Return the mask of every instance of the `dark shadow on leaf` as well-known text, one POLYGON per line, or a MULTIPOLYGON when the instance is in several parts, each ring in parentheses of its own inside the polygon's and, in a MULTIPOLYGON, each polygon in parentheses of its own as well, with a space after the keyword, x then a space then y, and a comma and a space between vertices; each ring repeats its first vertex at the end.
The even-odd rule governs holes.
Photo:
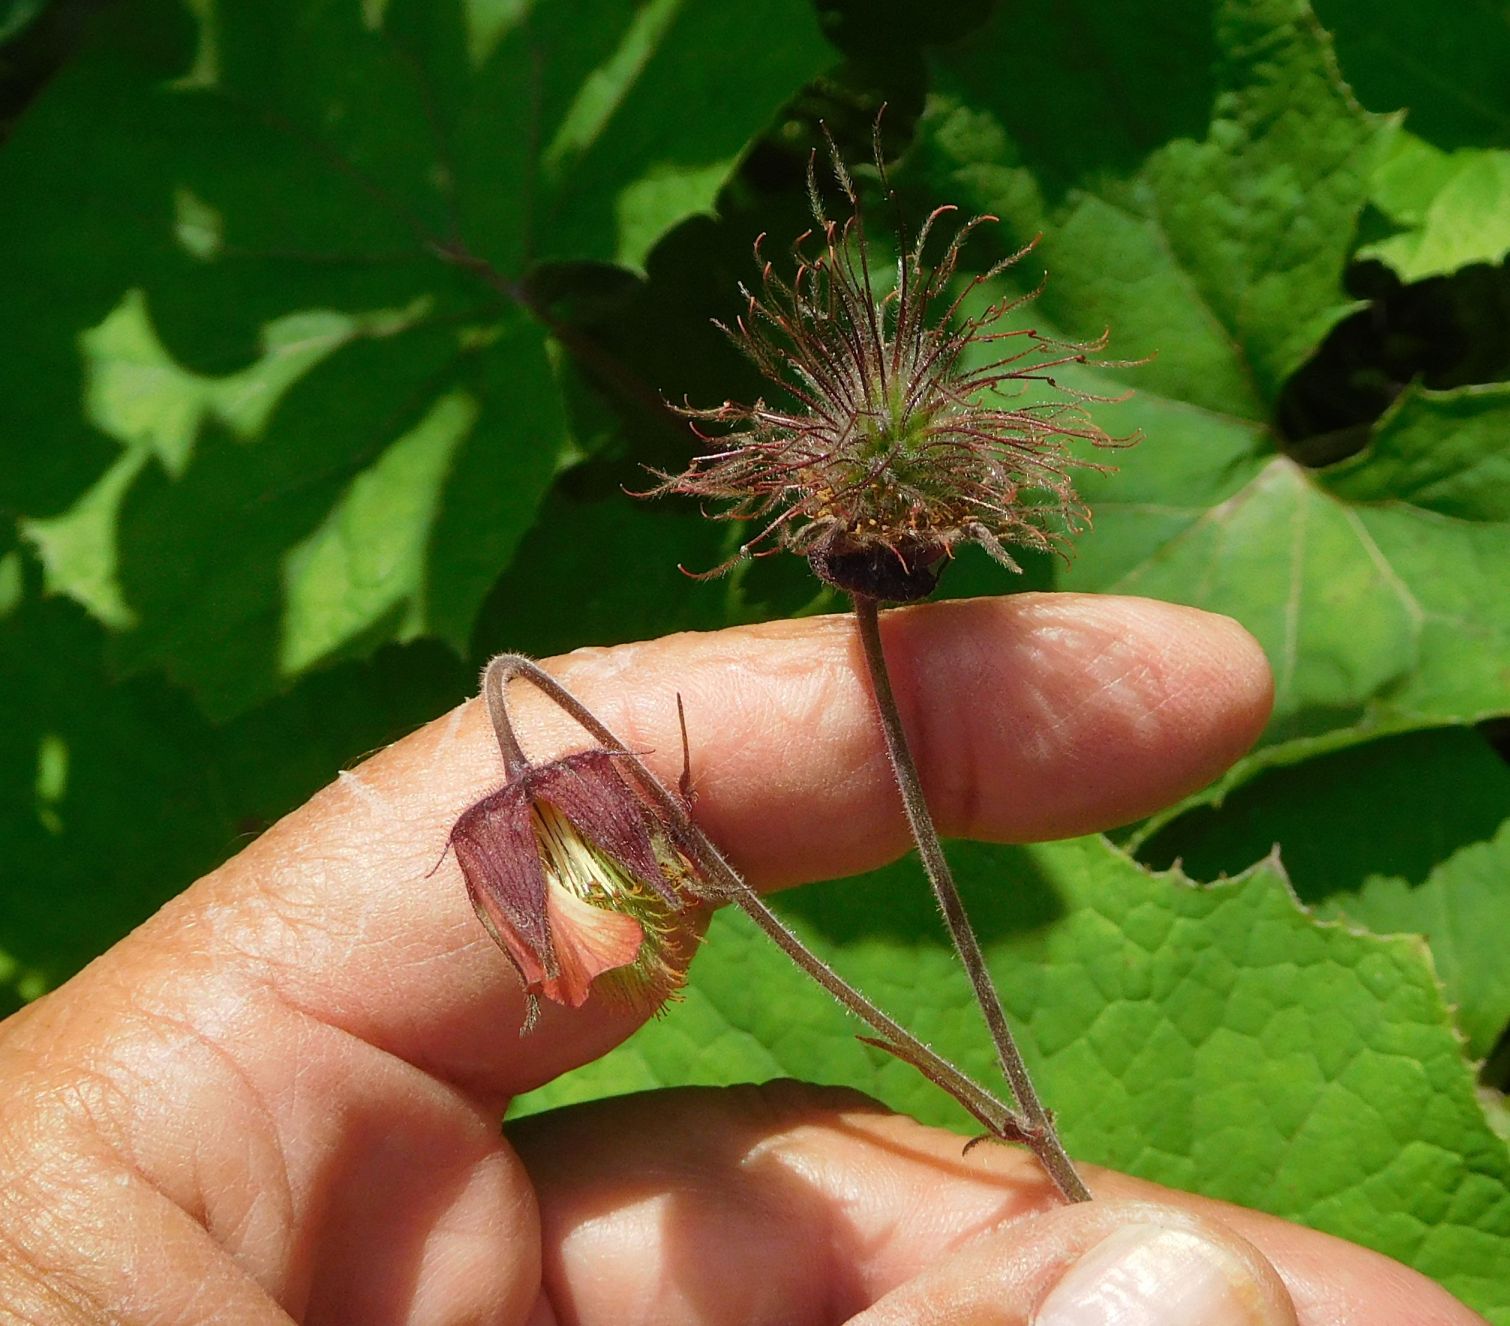
POLYGON ((56 587, 92 603, 118 598, 137 623, 116 654, 128 672, 161 667, 192 686, 209 712, 223 718, 258 702, 299 673, 395 637, 432 634, 464 647, 479 603, 513 553, 564 457, 565 427, 546 339, 523 278, 542 258, 636 261, 661 232, 699 207, 764 118, 828 54, 801 3, 756 46, 760 15, 716 4, 674 8, 662 30, 614 0, 481 16, 458 1, 395 0, 377 12, 358 3, 183 6, 165 0, 129 0, 30 111, 0 162, 11 210, 0 248, 25 265, 12 309, 10 360, 32 366, 28 392, 11 394, 5 428, 28 444, 0 482, 2 504, 29 517, 80 516, 79 502, 125 449, 137 468, 121 507, 96 503, 72 546, 49 562, 56 587), (151 330, 101 350, 101 324, 143 308, 151 330))
POLYGON ((1141 860, 1161 870, 1179 860, 1194 879, 1211 880, 1240 873, 1277 846, 1297 894, 1307 903, 1357 892, 1371 875, 1388 875, 1418 887, 1456 850, 1494 838, 1510 811, 1510 776, 1479 734, 1471 729, 1443 729, 1383 739, 1262 774, 1227 797, 1219 807, 1202 807, 1178 818, 1151 837, 1138 852, 1141 860))
MULTIPOLYGON (((773 900, 779 911, 818 931, 825 942, 838 946, 870 938, 916 944, 929 937, 940 946, 948 944, 930 887, 916 859, 911 856, 878 872, 789 891, 773 900)), ((1063 901, 1055 884, 1029 852, 1016 847, 954 841, 946 847, 977 935, 986 946, 996 939, 1019 938, 1044 930, 1065 913, 1063 901)))
POLYGON ((1339 730, 1360 728, 1369 721, 1371 708, 1370 700, 1384 699, 1404 678, 1404 674, 1397 671, 1393 677, 1378 685, 1374 696, 1362 698, 1355 704, 1333 704, 1309 703, 1272 721, 1265 731, 1263 739, 1265 745, 1276 745, 1284 742, 1322 736, 1339 730))
POLYGON ((1510 37, 1502 12, 1492 5, 1459 6, 1446 12, 1400 0, 1315 0, 1316 16, 1331 35, 1343 74, 1368 110, 1387 113, 1407 108, 1409 129, 1445 149, 1468 146, 1501 147, 1510 135, 1510 103, 1506 99, 1504 73, 1510 58, 1510 37))
POLYGON ((678 568, 679 563, 712 566, 720 560, 718 532, 689 505, 661 502, 639 506, 616 485, 584 480, 595 465, 571 471, 547 498, 537 522, 522 541, 509 568, 495 584, 479 614, 473 638, 473 653, 480 656, 508 649, 544 656, 587 644, 608 644, 653 637, 679 630, 712 630, 727 624, 720 587, 692 582, 678 568))
POLYGON ((361 664, 348 664, 305 679, 287 694, 219 729, 210 725, 187 693, 156 675, 117 681, 106 666, 107 635, 74 604, 53 599, 28 603, 9 618, 0 645, 0 688, 9 698, 13 719, 0 727, 0 785, 27 793, 0 800, 0 834, 8 845, 0 869, 0 948, 46 985, 55 985, 149 916, 159 905, 246 845, 250 827, 269 824, 308 798, 360 753, 391 742, 466 697, 475 686, 473 671, 439 645, 388 646, 361 664))
POLYGON ((1357 454, 1368 445, 1371 427, 1410 383, 1417 381, 1434 390, 1505 380, 1510 374, 1510 265, 1473 265, 1446 276, 1406 284, 1378 262, 1356 263, 1347 275, 1348 293, 1369 303, 1334 327, 1313 355, 1286 383, 1275 409, 1285 453, 1306 467, 1321 468, 1357 454))
POLYGON ((117 643, 115 658, 128 673, 153 665, 164 666, 199 695, 208 713, 224 718, 282 687, 296 655, 306 664, 331 652, 288 640, 286 616, 292 551, 319 530, 346 484, 381 457, 386 447, 419 419, 456 359, 455 337, 447 328, 394 337, 360 338, 340 347, 296 381, 255 436, 243 438, 212 422, 200 432, 188 468, 177 478, 154 466, 144 472, 125 500, 117 531, 121 589, 142 623, 117 643))
POLYGON ((1217 52, 1211 7, 1201 0, 1109 6, 1079 3, 1044 6, 1004 0, 984 30, 974 33, 947 53, 948 74, 936 91, 947 99, 959 98, 975 111, 987 112, 1008 132, 1014 161, 990 164, 1021 166, 1030 173, 1052 205, 1076 188, 1105 174, 1134 175, 1144 157, 1173 138, 1206 139, 1216 89, 1217 52))

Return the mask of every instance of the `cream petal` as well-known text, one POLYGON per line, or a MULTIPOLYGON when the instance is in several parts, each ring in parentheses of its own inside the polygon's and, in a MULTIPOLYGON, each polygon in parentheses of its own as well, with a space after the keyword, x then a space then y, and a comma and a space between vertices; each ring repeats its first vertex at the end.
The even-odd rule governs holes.
POLYGON ((628 915, 593 906, 551 881, 547 894, 547 910, 553 947, 559 972, 555 978, 543 977, 529 986, 557 1002, 577 1007, 586 1001, 592 980, 603 973, 632 963, 638 954, 645 933, 639 923, 628 915))

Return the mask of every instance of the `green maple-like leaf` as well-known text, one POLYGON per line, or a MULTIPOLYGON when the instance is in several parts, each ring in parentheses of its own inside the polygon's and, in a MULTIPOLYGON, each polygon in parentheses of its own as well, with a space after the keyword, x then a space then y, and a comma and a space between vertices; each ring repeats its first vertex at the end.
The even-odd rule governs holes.
POLYGON ((1323 34, 1299 0, 1209 4, 1190 2, 1175 6, 1135 5, 1106 10, 1087 31, 1068 13, 1019 28, 1006 10, 986 32, 934 58, 934 89, 920 127, 917 169, 938 198, 1000 216, 1011 241, 1044 231, 1051 279, 1040 308, 1062 327, 1096 329, 1110 324, 1122 353, 1159 356, 1134 379, 1142 391, 1243 421, 1263 421, 1284 382, 1351 304, 1339 282, 1387 123, 1360 110, 1339 78, 1323 34), (1069 52, 1102 75, 1069 82, 1059 73, 1069 52), (1011 48, 1020 66, 1012 79, 1000 78, 998 56, 1011 48))
POLYGON ((809 9, 790 0, 755 11, 699 0, 528 6, 410 1, 181 7, 164 0, 139 0, 114 11, 111 29, 30 108, 0 157, 0 188, 11 201, 0 227, 10 305, 0 354, 28 389, 6 393, 0 424, 17 445, 0 487, 47 568, 49 588, 73 596, 119 633, 114 658, 127 671, 160 666, 189 685, 212 715, 231 715, 321 662, 428 634, 464 647, 480 601, 509 560, 560 468, 573 454, 548 346, 552 325, 529 286, 542 262, 640 262, 665 229, 710 206, 751 136, 827 57, 809 9))
MULTIPOLYGON (((10 606, 0 600, 0 684, 13 716, 0 729, 0 834, 7 846, 0 864, 0 1013, 58 984, 129 931, 190 881, 216 867, 268 824, 332 779, 354 753, 380 747, 461 700, 475 685, 475 673, 437 643, 387 647, 368 660, 348 662, 303 680, 293 691, 222 727, 210 725, 188 694, 154 674, 119 683, 108 673, 106 631, 74 603, 19 593, 10 606)), ((0 590, 9 577, 0 558, 0 590)))
POLYGON ((938 194, 1002 217, 1010 241, 1043 229, 1050 284, 1038 306, 1047 322, 1081 335, 1109 324, 1119 353, 1157 356, 1142 367, 1101 374, 1091 386, 1135 389, 1118 420, 1148 437, 1113 476, 1093 476, 1082 485, 1097 515, 1061 585, 1168 597, 1235 616, 1257 635, 1276 667, 1277 707, 1258 753, 1238 770, 1390 730, 1479 719, 1505 708, 1510 622, 1495 587, 1510 564, 1510 392, 1496 387, 1404 394, 1352 461, 1316 471, 1291 459, 1273 421, 1283 384, 1351 305, 1341 281, 1389 125, 1355 105, 1310 11, 1292 0, 1216 5, 1209 29, 1195 7, 1112 12, 1088 35, 1102 77, 1084 82, 1050 81, 1069 35, 1051 20, 1023 34, 1024 78, 1000 80, 993 62, 1010 25, 937 58, 937 90, 924 117, 913 171, 938 194), (1209 32, 1212 74, 1198 60, 1167 69, 1157 51, 1173 30, 1209 32))
POLYGON ((1097 531, 1068 582, 1172 599, 1236 616, 1258 637, 1275 667, 1275 713, 1257 752, 1238 766, 1238 779, 1255 768, 1391 731, 1485 718, 1503 710, 1510 655, 1510 621, 1495 590, 1510 559, 1510 388, 1488 386, 1447 393, 1409 392, 1372 432, 1370 446, 1357 457, 1324 471, 1309 471, 1274 451, 1263 434, 1249 433, 1250 446, 1199 457, 1200 438, 1168 438, 1186 466, 1183 502, 1154 476, 1140 483, 1132 463, 1121 492, 1100 502, 1097 531))
MULTIPOLYGON (((1499 1324, 1510 1320, 1510 1152, 1488 1123, 1424 948, 1416 939, 1382 939, 1305 915, 1272 867, 1209 888, 1146 872, 1099 839, 1028 848, 955 844, 951 852, 1011 1018, 1075 1155, 1295 1219, 1389 1253, 1432 1276, 1499 1324)), ((687 997, 610 1056, 523 1100, 525 1112, 624 1090, 694 1081, 718 1084, 783 1075, 855 1086, 921 1119, 972 1131, 961 1110, 909 1068, 847 1037, 857 1028, 741 917, 724 913, 701 950, 687 997)), ((963 977, 942 936, 910 863, 851 881, 802 891, 784 910, 841 970, 926 1041, 981 1080, 994 1080, 989 1049, 963 977)))
POLYGON ((1159 864, 1180 860, 1184 869, 1202 880, 1239 872, 1277 849, 1299 896, 1320 915, 1365 926, 1375 934, 1410 933, 1426 940, 1472 1057, 1486 1057, 1510 1024, 1510 979, 1501 942, 1510 895, 1510 771, 1479 734, 1471 730, 1443 729, 1374 742, 1264 774, 1214 807, 1182 816, 1139 846, 1139 857, 1159 864))

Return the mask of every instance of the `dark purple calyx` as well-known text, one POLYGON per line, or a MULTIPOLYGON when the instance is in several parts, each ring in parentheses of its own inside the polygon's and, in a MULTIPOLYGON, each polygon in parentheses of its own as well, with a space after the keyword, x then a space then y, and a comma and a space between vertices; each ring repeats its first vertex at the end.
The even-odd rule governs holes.
POLYGON ((909 539, 894 543, 860 540, 843 533, 830 536, 809 551, 807 557, 812 570, 820 579, 849 593, 884 602, 907 603, 926 597, 937 585, 947 551, 942 544, 931 540, 909 539))
POLYGON ((510 932, 539 962, 546 974, 555 974, 556 960, 547 917, 547 882, 531 815, 531 805, 542 801, 556 808, 583 839, 653 890, 674 910, 687 905, 667 880, 656 853, 653 832, 675 841, 680 836, 628 785, 617 766, 618 754, 599 749, 574 753, 542 765, 529 765, 515 780, 469 807, 457 820, 450 835, 473 905, 496 942, 508 952, 504 931, 510 932))

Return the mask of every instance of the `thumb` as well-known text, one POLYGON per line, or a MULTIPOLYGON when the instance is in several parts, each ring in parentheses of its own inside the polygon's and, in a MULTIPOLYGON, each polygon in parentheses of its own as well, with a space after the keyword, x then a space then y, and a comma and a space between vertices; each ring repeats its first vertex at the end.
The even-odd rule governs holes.
POLYGON ((853 1319, 852 1326, 1076 1326, 1296 1326, 1297 1315, 1289 1293, 1272 1265, 1249 1243, 1221 1224, 1160 1204, 1095 1202, 1064 1207, 1004 1224, 896 1290, 853 1319))

